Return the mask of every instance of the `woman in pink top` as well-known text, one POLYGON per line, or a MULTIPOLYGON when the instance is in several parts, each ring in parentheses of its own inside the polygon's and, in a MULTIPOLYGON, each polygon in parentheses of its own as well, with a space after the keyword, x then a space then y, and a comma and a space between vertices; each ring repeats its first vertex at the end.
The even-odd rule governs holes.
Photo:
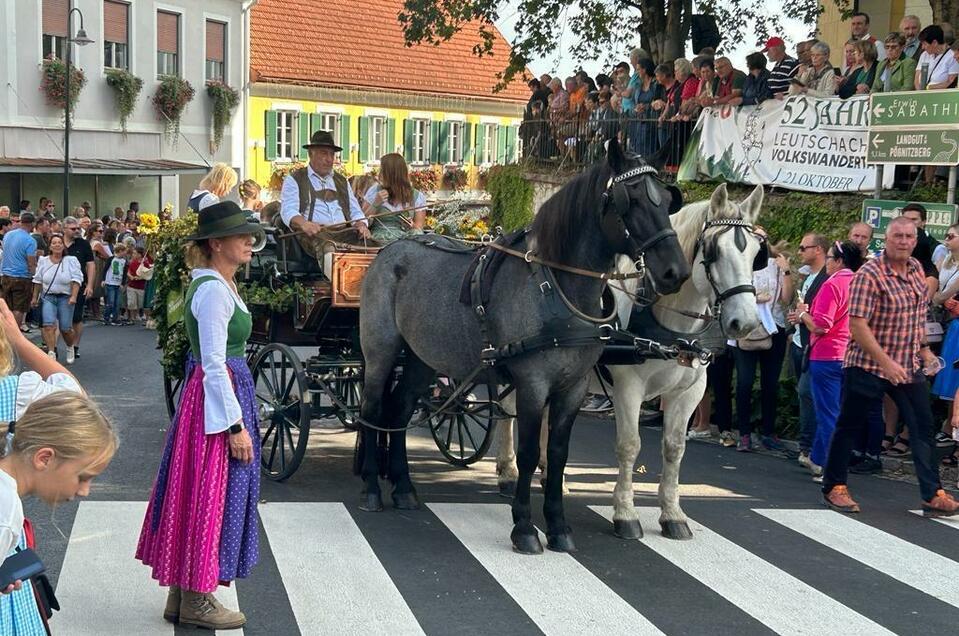
POLYGON ((826 459, 829 445, 839 413, 843 374, 842 369, 843 360, 850 336, 848 312, 850 284, 864 259, 858 246, 850 241, 836 242, 829 250, 826 261, 826 270, 829 277, 816 295, 811 307, 801 304, 796 309, 799 318, 811 333, 809 357, 809 370, 817 424, 815 437, 810 456, 813 466, 814 480, 821 481, 821 467, 826 459))

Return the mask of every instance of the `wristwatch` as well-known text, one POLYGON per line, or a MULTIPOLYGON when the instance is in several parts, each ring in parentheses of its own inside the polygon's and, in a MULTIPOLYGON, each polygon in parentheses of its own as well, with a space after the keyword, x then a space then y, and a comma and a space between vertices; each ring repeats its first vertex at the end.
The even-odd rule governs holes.
POLYGON ((241 433, 244 429, 242 423, 236 423, 230 426, 228 430, 231 435, 235 435, 241 433))

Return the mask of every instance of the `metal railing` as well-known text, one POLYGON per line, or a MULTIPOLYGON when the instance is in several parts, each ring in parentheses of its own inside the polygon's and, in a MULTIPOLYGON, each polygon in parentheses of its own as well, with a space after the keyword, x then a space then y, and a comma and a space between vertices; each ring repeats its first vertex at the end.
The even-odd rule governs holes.
POLYGON ((646 118, 610 113, 609 117, 595 117, 591 119, 527 119, 521 124, 522 159, 526 164, 559 171, 568 170, 574 171, 588 167, 605 156, 605 142, 615 137, 627 150, 646 157, 663 150, 666 161, 663 175, 673 180, 677 172, 696 120, 646 118))

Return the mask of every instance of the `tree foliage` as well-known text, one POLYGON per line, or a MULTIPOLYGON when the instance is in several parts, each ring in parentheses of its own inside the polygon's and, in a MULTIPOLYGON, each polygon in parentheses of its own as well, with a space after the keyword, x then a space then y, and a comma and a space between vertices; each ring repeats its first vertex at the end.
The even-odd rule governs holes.
MULTIPOLYGON (((494 38, 493 25, 499 18, 517 16, 516 33, 511 52, 500 75, 500 89, 525 70, 530 60, 556 53, 564 32, 573 36, 574 44, 571 53, 576 60, 600 59, 606 62, 621 59, 637 44, 649 52, 656 63, 685 56, 685 44, 689 37, 693 5, 692 0, 405 0, 404 9, 398 16, 408 45, 427 43, 437 45, 448 40, 469 24, 479 25, 479 38, 473 50, 479 56, 492 54, 494 38)), ((719 49, 743 42, 759 45, 771 34, 781 33, 784 18, 797 19, 810 26, 810 34, 823 7, 819 0, 782 0, 772 3, 767 0, 703 0, 697 3, 695 13, 715 15, 724 39, 719 49)), ((844 10, 849 10, 849 0, 831 0, 844 10)), ((958 0, 934 0, 949 3, 958 0)))

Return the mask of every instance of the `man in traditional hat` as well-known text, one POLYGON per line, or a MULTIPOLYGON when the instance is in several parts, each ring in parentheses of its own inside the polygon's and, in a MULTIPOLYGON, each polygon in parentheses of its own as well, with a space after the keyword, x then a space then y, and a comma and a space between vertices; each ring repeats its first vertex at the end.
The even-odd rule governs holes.
POLYGON ((300 244, 322 263, 322 255, 330 250, 331 242, 357 243, 371 238, 368 223, 357 199, 346 178, 333 171, 335 153, 343 150, 334 141, 332 133, 328 131, 316 131, 304 148, 308 150, 309 162, 307 166, 294 171, 284 179, 281 191, 280 212, 283 223, 294 232, 299 232, 300 244), (326 226, 352 221, 352 229, 329 231, 326 226))

